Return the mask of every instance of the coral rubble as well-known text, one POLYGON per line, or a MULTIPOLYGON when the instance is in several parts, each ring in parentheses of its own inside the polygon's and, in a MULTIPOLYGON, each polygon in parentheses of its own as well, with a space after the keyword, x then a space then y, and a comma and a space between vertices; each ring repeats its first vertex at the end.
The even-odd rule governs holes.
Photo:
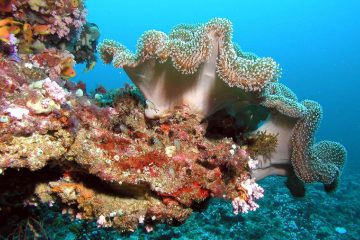
MULTIPOLYGON (((146 32, 140 40, 138 52, 134 55, 121 45, 112 41, 106 41, 98 48, 103 59, 107 63, 112 61, 116 67, 124 67, 138 88, 127 86, 123 89, 111 92, 99 88, 93 98, 87 97, 84 84, 70 82, 75 73, 73 67, 76 62, 86 61, 90 68, 95 60, 94 53, 99 33, 96 25, 86 23, 83 1, 24 1, 10 2, 12 10, 0 5, 1 16, 0 27, 5 27, 8 34, 1 41, 10 51, 2 50, 0 65, 0 178, 7 180, 14 169, 39 173, 27 182, 27 190, 19 200, 31 205, 40 202, 51 204, 57 203, 75 219, 95 219, 98 227, 114 227, 122 231, 133 231, 141 224, 150 232, 157 223, 175 224, 184 222, 194 210, 202 209, 212 196, 231 200, 235 214, 256 210, 259 206, 255 201, 263 196, 264 191, 254 180, 273 174, 288 174, 301 182, 322 182, 329 188, 336 187, 346 156, 345 150, 340 144, 327 141, 314 144, 314 135, 321 117, 321 109, 317 103, 310 101, 298 102, 291 90, 276 82, 280 67, 270 58, 260 58, 252 54, 243 52, 231 42, 231 22, 225 19, 214 19, 203 25, 179 25, 169 35, 156 31, 146 32)), ((7 197, 12 190, 2 186, 0 197, 0 216, 8 213, 4 209, 15 208, 14 203, 9 204, 7 197)))

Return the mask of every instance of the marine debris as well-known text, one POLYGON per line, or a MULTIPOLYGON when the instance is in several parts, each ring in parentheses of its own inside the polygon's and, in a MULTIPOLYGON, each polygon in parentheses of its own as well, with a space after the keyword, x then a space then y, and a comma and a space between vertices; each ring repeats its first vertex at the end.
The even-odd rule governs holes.
POLYGON ((142 37, 135 55, 116 42, 107 40, 98 47, 102 59, 119 67, 123 67, 135 84, 116 91, 107 91, 99 86, 93 97, 87 97, 84 83, 72 83, 70 78, 74 76, 73 64, 84 61, 93 67, 94 58, 84 53, 90 51, 94 55, 98 34, 97 26, 86 23, 84 3, 80 1, 21 1, 11 2, 11 11, 0 9, 5 33, 3 44, 17 49, 11 53, 1 48, 0 74, 0 181, 9 181, 8 176, 27 176, 20 195, 13 201, 14 188, 1 187, 0 216, 6 216, 16 209, 42 202, 50 205, 59 204, 66 213, 77 219, 95 220, 99 227, 113 227, 121 231, 133 231, 140 225, 150 232, 157 223, 177 224, 184 222, 193 211, 203 209, 210 198, 216 197, 231 200, 234 214, 257 210, 256 200, 263 197, 264 191, 254 180, 273 174, 296 176, 299 182, 321 182, 331 189, 336 187, 346 156, 345 150, 340 144, 328 141, 314 144, 313 136, 321 117, 320 105, 312 101, 297 102, 296 96, 286 87, 276 82, 279 75, 279 66, 272 58, 260 58, 252 54, 243 52, 231 42, 232 23, 225 19, 214 19, 203 25, 179 25, 169 35, 156 31, 146 32, 142 37), (34 48, 35 42, 42 48, 34 48))

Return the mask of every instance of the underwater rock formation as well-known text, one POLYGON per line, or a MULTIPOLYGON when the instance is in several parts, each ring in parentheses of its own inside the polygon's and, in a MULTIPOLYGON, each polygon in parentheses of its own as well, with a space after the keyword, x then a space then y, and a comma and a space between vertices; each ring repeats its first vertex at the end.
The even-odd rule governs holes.
MULTIPOLYGON (((81 55, 91 65, 94 59, 87 52, 94 53, 99 31, 95 25, 83 25, 84 31, 73 48, 78 56, 62 47, 61 41, 52 41, 65 38, 61 25, 67 19, 55 18, 51 28, 39 28, 37 40, 45 42, 42 51, 19 51, 15 62, 11 54, 2 53, 0 62, 0 181, 9 181, 8 176, 27 176, 20 195, 13 201, 14 190, 2 184, 0 196, 0 215, 3 219, 16 208, 33 205, 39 202, 61 205, 65 212, 78 219, 95 220, 99 227, 114 227, 122 231, 134 231, 140 224, 150 231, 156 223, 176 224, 184 222, 194 210, 202 210, 210 197, 219 197, 232 201, 234 214, 254 211, 259 207, 255 200, 263 197, 264 191, 254 180, 271 174, 288 175, 301 182, 323 182, 330 190, 336 187, 346 156, 345 150, 340 144, 326 141, 315 144, 313 138, 321 117, 320 107, 313 101, 298 102, 291 90, 276 82, 280 67, 270 58, 260 58, 252 54, 243 52, 231 42, 231 22, 225 19, 214 19, 203 25, 179 25, 168 35, 157 31, 146 32, 140 40, 138 52, 134 55, 121 45, 112 41, 105 41, 98 49, 104 61, 124 68, 138 88, 130 86, 108 93, 100 88, 93 98, 86 96, 84 84, 71 82, 75 61, 82 61, 81 55)), ((23 25, 19 42, 3 41, 7 45, 19 48, 33 23, 55 11, 73 16, 72 22, 85 24, 78 8, 84 11, 82 1, 70 1, 71 5, 62 9, 51 1, 18 1, 13 14, 0 8, 5 19, 4 25, 23 25), (32 24, 25 28, 25 19, 32 24)))
MULTIPOLYGON (((201 117, 184 107, 173 109, 172 113, 160 120, 145 119, 143 103, 128 90, 123 92, 115 99, 114 108, 99 108, 86 97, 78 97, 75 93, 61 87, 51 80, 43 80, 32 82, 27 73, 15 71, 27 67, 18 63, 1 60, 1 62, 8 73, 2 83, 11 77, 14 87, 3 92, 1 114, 0 168, 5 178, 7 170, 28 168, 32 171, 40 171, 45 167, 49 167, 47 180, 38 182, 36 178, 28 184, 34 184, 34 193, 42 202, 53 202, 57 200, 68 206, 72 213, 79 218, 86 219, 98 218, 99 226, 113 226, 122 231, 134 230, 142 221, 149 227, 158 222, 174 223, 184 221, 193 210, 204 204, 209 197, 214 196, 235 199, 238 204, 237 210, 246 212, 257 208, 255 200, 262 196, 262 190, 251 178, 249 171, 250 158, 229 138, 225 137, 214 140, 206 138, 206 124, 201 123, 201 117), (40 111, 32 106, 38 106, 49 111, 40 111), (60 105, 52 107, 51 103, 60 105)), ((42 75, 46 75, 46 71, 42 69, 42 75)))

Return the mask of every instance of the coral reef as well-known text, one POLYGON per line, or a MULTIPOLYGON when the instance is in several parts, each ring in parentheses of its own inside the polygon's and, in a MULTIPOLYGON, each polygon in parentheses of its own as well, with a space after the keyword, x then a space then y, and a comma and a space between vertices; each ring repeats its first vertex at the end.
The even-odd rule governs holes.
MULTIPOLYGON (((99 108, 85 96, 78 97, 75 91, 62 87, 48 76, 53 75, 49 70, 61 63, 57 58, 67 58, 67 52, 53 54, 47 51, 31 58, 38 63, 1 61, 4 73, 2 83, 7 84, 0 99, 3 103, 0 114, 5 120, 1 122, 0 168, 5 178, 9 169, 29 169, 33 171, 41 171, 44 167, 53 166, 47 171, 62 172, 58 179, 49 179, 44 182, 35 178, 31 181, 35 188, 34 193, 40 201, 47 202, 59 201, 68 206, 72 213, 80 218, 87 219, 97 218, 100 226, 106 227, 113 226, 122 231, 134 230, 142 222, 150 229, 154 224, 164 222, 168 223, 183 222, 196 208, 205 203, 210 196, 217 196, 240 201, 244 204, 238 207, 239 211, 255 210, 257 206, 254 200, 262 196, 252 197, 252 188, 261 189, 256 183, 246 184, 250 178, 248 167, 249 158, 232 139, 225 137, 213 140, 206 138, 206 123, 201 123, 201 117, 184 107, 175 108, 167 117, 154 120, 146 118, 144 114, 144 102, 135 89, 129 87, 119 92, 114 99, 113 107, 99 108), (89 186, 84 183, 95 176, 95 183, 89 186), (32 75, 45 76, 45 80, 31 79, 32 75), (29 64, 42 66, 29 69, 29 64), (96 185, 107 185, 107 187, 96 187, 96 185), (115 216, 120 211, 122 216, 115 216), (50 170, 58 167, 61 170, 50 170)), ((54 74, 60 80, 62 75, 54 74)))
POLYGON ((3 142, 0 147, 0 167, 5 176, 8 169, 15 168, 27 168, 33 171, 42 169, 47 163, 64 169, 63 175, 56 181, 37 183, 34 192, 42 202, 52 202, 59 200, 70 207, 75 206, 72 210, 73 214, 84 219, 98 218, 99 226, 113 226, 122 231, 134 230, 143 221, 149 228, 156 223, 163 222, 169 223, 182 222, 189 216, 195 206, 202 203, 212 195, 241 200, 244 204, 239 207, 240 211, 256 210, 257 206, 251 196, 252 188, 261 189, 256 183, 246 184, 250 179, 248 168, 249 157, 242 154, 239 147, 230 139, 225 137, 217 140, 205 139, 206 125, 200 122, 200 117, 185 108, 177 108, 166 118, 159 120, 150 120, 145 118, 143 104, 129 91, 122 91, 115 100, 113 108, 98 108, 84 96, 82 101, 73 93, 64 94, 64 90, 49 79, 34 82, 27 86, 21 86, 17 91, 22 89, 22 95, 15 99, 5 98, 9 106, 20 106, 28 111, 19 118, 10 116, 10 121, 3 124, 3 142), (48 98, 55 102, 63 103, 57 108, 50 111, 35 111, 26 101, 28 91, 35 91, 44 98, 48 98), (96 183, 90 187, 83 184, 91 175, 96 177, 96 183), (102 187, 94 187, 106 183, 109 190, 104 191, 102 187), (14 129, 16 125, 20 125, 15 135, 14 129), (252 208, 247 210, 247 204, 252 204, 252 208), (120 212, 120 216, 115 215, 120 212))
POLYGON ((301 182, 323 182, 329 191, 335 189, 346 157, 345 149, 339 144, 327 141, 314 144, 314 135, 321 117, 319 105, 311 101, 298 102, 291 90, 276 82, 280 67, 270 58, 260 58, 252 54, 243 52, 231 42, 231 22, 225 19, 214 19, 203 25, 179 25, 169 35, 156 31, 146 32, 139 42, 138 52, 133 56, 123 45, 107 40, 98 48, 103 59, 107 63, 112 61, 116 67, 123 67, 138 88, 131 86, 108 92, 100 86, 91 97, 87 97, 85 84, 80 82, 76 84, 69 79, 75 75, 73 67, 76 62, 86 61, 90 70, 95 64, 94 52, 99 34, 96 25, 86 23, 83 1, 47 1, 37 0, 11 2, 12 10, 0 5, 2 19, 0 25, 7 31, 1 42, 10 48, 0 58, 0 176, 5 183, 17 175, 26 179, 17 198, 13 199, 13 189, 4 185, 0 197, 0 216, 5 216, 22 208, 24 204, 29 207, 41 203, 59 206, 74 219, 95 220, 98 227, 113 227, 124 232, 134 231, 140 225, 150 232, 156 224, 181 224, 195 211, 205 208, 211 198, 216 197, 231 200, 234 214, 255 211, 259 206, 257 201, 264 196, 264 190, 254 180, 273 174, 288 175, 301 182))
POLYGON ((91 23, 86 22, 87 11, 82 0, 63 0, 57 1, 35 0, 22 0, 20 1, 5 1, 6 6, 0 8, 0 12, 2 33, 0 37, 1 48, 1 52, 6 55, 41 53, 45 50, 51 47, 69 51, 75 56, 77 63, 85 62, 89 65, 96 60, 95 55, 96 44, 99 37, 99 31, 96 25, 91 23), (16 46, 16 51, 10 49, 12 46, 16 46))

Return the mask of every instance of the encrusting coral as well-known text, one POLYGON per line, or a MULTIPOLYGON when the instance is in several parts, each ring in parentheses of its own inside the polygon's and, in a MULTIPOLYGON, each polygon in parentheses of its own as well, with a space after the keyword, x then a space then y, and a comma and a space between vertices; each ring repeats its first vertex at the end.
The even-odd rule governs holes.
MULTIPOLYGON (((165 118, 152 120, 145 118, 143 100, 136 91, 129 89, 120 92, 114 100, 112 107, 99 108, 85 96, 77 96, 76 91, 62 87, 50 79, 49 65, 58 63, 58 54, 45 54, 44 61, 41 61, 42 69, 32 66, 31 70, 39 71, 39 76, 46 76, 45 80, 31 79, 33 71, 21 71, 17 69, 28 69, 28 64, 1 60, 3 74, 1 78, 4 90, 0 96, 1 105, 0 114, 4 120, 1 123, 0 168, 5 178, 9 169, 27 169, 38 171, 50 166, 57 168, 64 176, 40 182, 35 178, 29 184, 37 185, 35 193, 42 201, 62 201, 65 205, 78 206, 71 212, 79 218, 89 219, 96 218, 102 227, 113 226, 123 231, 134 230, 141 221, 149 227, 160 222, 172 223, 184 221, 190 214, 195 206, 204 204, 209 197, 216 196, 233 199, 238 213, 254 210, 259 206, 254 201, 261 196, 262 189, 254 181, 243 184, 250 178, 249 169, 249 156, 243 153, 238 145, 226 136, 213 141, 206 138, 206 124, 201 122, 201 117, 184 106, 175 108, 165 118), (82 187, 81 183, 96 176, 97 180, 91 187, 82 187), (82 194, 92 191, 94 197, 87 199, 85 205, 82 194), (120 220, 112 215, 118 212, 124 207, 120 220), (98 184, 106 186, 110 191, 102 191, 98 184), (51 101, 57 106, 52 108, 51 101), (255 189, 259 194, 253 195, 255 189)), ((57 176, 56 171, 49 168, 48 174, 57 176)))

